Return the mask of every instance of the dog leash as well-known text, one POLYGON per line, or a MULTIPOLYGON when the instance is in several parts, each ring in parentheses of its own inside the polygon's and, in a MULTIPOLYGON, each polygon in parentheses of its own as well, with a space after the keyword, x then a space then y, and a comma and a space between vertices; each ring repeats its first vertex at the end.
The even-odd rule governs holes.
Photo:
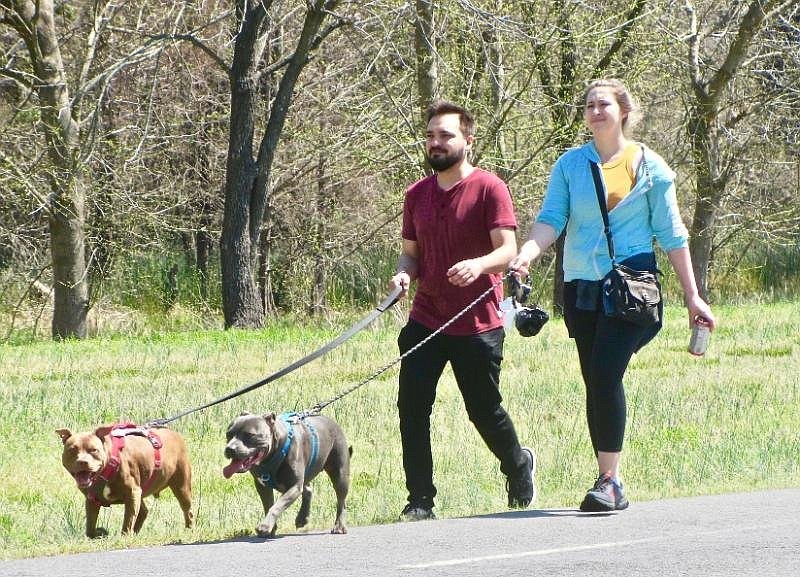
POLYGON ((147 427, 159 427, 183 417, 229 400, 256 389, 285 375, 336 348, 363 329, 396 303, 402 291, 402 287, 396 287, 378 306, 365 317, 353 325, 349 329, 333 340, 311 353, 257 382, 244 387, 208 403, 185 411, 168 418, 157 419, 147 423, 147 427))
POLYGON ((400 356, 385 365, 363 380, 328 400, 317 404, 310 409, 297 413, 302 418, 317 415, 326 407, 370 382, 414 352, 423 346, 447 328, 492 292, 508 278, 513 277, 514 272, 509 270, 487 290, 476 298, 463 309, 428 336, 400 356))

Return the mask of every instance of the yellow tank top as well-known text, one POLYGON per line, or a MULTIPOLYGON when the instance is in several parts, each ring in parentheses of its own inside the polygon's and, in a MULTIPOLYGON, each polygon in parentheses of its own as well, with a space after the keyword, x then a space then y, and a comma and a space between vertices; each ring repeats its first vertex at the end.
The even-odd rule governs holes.
POLYGON ((602 165, 603 178, 607 194, 607 209, 610 211, 626 197, 632 189, 635 183, 634 162, 639 146, 634 143, 630 143, 626 147, 620 157, 612 161, 602 165))

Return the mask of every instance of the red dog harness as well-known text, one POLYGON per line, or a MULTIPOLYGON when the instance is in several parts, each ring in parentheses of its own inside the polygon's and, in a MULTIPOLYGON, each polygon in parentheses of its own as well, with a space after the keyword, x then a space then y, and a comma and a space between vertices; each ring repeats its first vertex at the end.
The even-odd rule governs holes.
POLYGON ((112 448, 106 465, 96 476, 86 494, 87 498, 97 505, 107 507, 112 504, 102 496, 105 485, 118 473, 121 463, 120 453, 124 448, 126 435, 137 435, 147 437, 154 449, 154 470, 142 487, 142 495, 146 494, 161 466, 160 448, 164 445, 159 436, 149 428, 141 427, 129 422, 113 424, 110 433, 112 448))

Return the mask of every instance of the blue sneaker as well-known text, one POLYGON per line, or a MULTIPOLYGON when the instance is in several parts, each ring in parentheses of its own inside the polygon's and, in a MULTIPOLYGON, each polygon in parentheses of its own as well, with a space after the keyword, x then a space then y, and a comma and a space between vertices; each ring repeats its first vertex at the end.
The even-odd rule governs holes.
POLYGON ((629 502, 625 496, 622 484, 614 480, 609 473, 604 473, 599 476, 592 489, 588 491, 580 506, 580 510, 586 512, 605 512, 623 510, 629 507, 629 502))

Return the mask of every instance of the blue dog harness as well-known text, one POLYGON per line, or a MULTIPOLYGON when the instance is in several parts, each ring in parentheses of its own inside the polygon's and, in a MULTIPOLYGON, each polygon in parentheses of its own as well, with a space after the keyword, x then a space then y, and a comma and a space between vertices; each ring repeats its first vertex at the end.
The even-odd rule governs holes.
POLYGON ((315 428, 301 416, 293 412, 280 414, 279 418, 283 421, 287 428, 287 436, 280 450, 274 452, 269 459, 258 465, 255 469, 258 474, 255 479, 264 486, 277 489, 273 476, 284 461, 289 451, 295 435, 294 425, 301 422, 305 425, 309 432, 311 439, 312 448, 311 456, 305 470, 305 475, 307 477, 317 457, 319 448, 319 440, 315 428))

